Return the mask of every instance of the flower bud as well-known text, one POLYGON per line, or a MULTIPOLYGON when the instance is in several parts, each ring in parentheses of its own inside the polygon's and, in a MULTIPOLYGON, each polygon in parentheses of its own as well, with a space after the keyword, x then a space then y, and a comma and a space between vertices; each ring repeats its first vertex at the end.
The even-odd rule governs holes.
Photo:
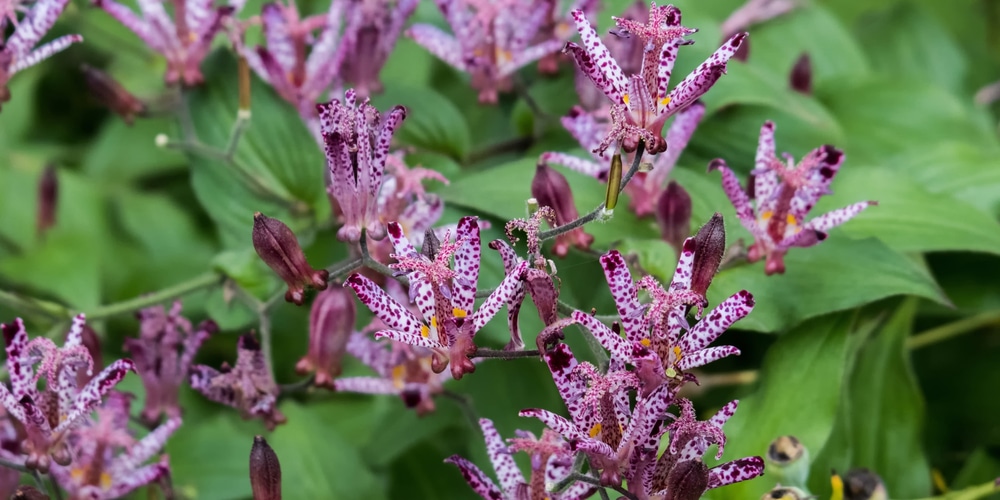
MULTIPOLYGON (((548 206, 555 211, 556 225, 560 226, 571 222, 579 217, 568 181, 562 174, 543 163, 539 163, 536 168, 536 173, 532 182, 531 189, 532 195, 537 201, 540 206, 548 206)), ((570 245, 575 245, 581 249, 588 249, 593 240, 592 236, 585 233, 582 228, 576 228, 557 237, 556 243, 553 250, 556 255, 562 257, 566 255, 570 245)))
POLYGON ((666 480, 668 496, 669 500, 699 500, 708 488, 709 478, 709 471, 707 467, 701 460, 696 459, 679 462, 671 468, 666 480))
POLYGON ((39 181, 38 188, 38 201, 36 219, 36 231, 38 236, 42 235, 49 229, 55 225, 58 199, 58 181, 57 172, 55 166, 50 164, 46 166, 39 181))
POLYGON ((88 91, 98 102, 120 116, 128 125, 132 125, 136 116, 143 114, 146 110, 145 104, 139 99, 130 93, 109 75, 100 70, 84 64, 81 68, 88 91))
POLYGON ((675 252, 679 255, 684 241, 690 234, 691 226, 690 222, 692 209, 692 201, 687 192, 676 181, 670 181, 665 189, 657 199, 656 218, 661 230, 662 238, 674 248, 675 252))
POLYGON ((276 454, 263 437, 258 435, 254 437, 254 442, 251 450, 249 464, 251 487, 254 500, 281 500, 281 472, 279 460, 276 454))
POLYGON ((760 500, 805 500, 811 497, 800 489, 793 487, 784 487, 779 485, 763 495, 760 500))
POLYGON ((790 73, 789 80, 790 88, 803 94, 812 95, 812 69, 810 57, 807 52, 803 52, 794 64, 790 73))
POLYGON ((605 206, 605 212, 609 214, 613 212, 616 206, 621 184, 623 172, 623 165, 620 153, 614 153, 608 173, 605 206))
POLYGON ((804 486, 809 474, 810 461, 808 457, 808 451, 796 437, 789 435, 777 437, 769 446, 766 457, 769 466, 768 470, 774 473, 778 482, 788 485, 804 486))
POLYGON ((309 341, 309 352, 296 364, 296 370, 301 374, 315 371, 315 382, 317 386, 333 389, 333 379, 341 373, 340 363, 355 324, 356 310, 353 293, 348 289, 339 284, 335 284, 326 290, 316 295, 310 314, 309 341))
POLYGON ((840 497, 846 500, 887 500, 887 494, 883 482, 879 476, 867 468, 856 468, 851 470, 842 478, 834 471, 831 478, 834 499, 840 497))
POLYGON ((324 270, 315 271, 309 264, 293 232, 281 221, 266 216, 257 211, 254 215, 254 224, 252 234, 253 246, 262 260, 284 280, 288 287, 285 299, 298 305, 303 304, 305 287, 312 286, 319 290, 327 289, 328 272, 324 270))
POLYGON ((50 498, 48 495, 31 486, 23 485, 18 487, 10 498, 12 500, 49 500, 50 498))
POLYGON ((725 251, 725 230, 723 218, 720 213, 715 213, 707 223, 700 228, 694 239, 696 249, 692 271, 691 289, 705 298, 707 290, 719 268, 725 251))
POLYGON ((540 318, 546 326, 551 325, 558 320, 557 305, 559 290, 555 285, 552 278, 545 271, 535 268, 529 268, 526 272, 524 281, 527 291, 531 297, 536 307, 540 318))

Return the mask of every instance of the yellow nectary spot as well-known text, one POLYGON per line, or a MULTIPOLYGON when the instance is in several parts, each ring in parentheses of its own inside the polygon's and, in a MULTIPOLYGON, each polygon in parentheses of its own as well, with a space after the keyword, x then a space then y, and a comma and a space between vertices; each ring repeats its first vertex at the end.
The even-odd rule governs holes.
POLYGON ((71 470, 71 477, 74 481, 78 481, 81 479, 84 474, 84 469, 80 468, 75 468, 71 470))
POLYGON ((769 220, 772 216, 773 215, 772 211, 766 211, 761 214, 761 218, 764 222, 765 221, 769 220))
POLYGON ((391 374, 393 385, 396 389, 402 389, 404 383, 403 379, 405 371, 405 367, 402 365, 398 365, 400 366, 393 367, 391 374))
POLYGON ((507 63, 513 60, 511 51, 507 50, 501 50, 503 49, 497 51, 497 60, 503 63, 507 63))
POLYGON ((640 342, 643 346, 648 347, 650 347, 651 343, 651 340, 647 338, 640 340, 640 342))
POLYGON ((789 214, 787 217, 787 224, 792 225, 796 225, 797 221, 794 215, 789 214))
POLYGON ((844 486, 843 481, 841 477, 835 473, 831 477, 831 481, 832 491, 831 500, 844 500, 844 486))
POLYGON ((630 101, 630 99, 629 94, 624 94, 622 98, 624 104, 628 105, 630 101))
POLYGON ((672 348, 673 354, 674 352, 675 361, 679 361, 682 357, 682 354, 681 349, 679 346, 675 346, 672 348))
POLYGON ((590 429, 589 434, 591 438, 596 438, 600 433, 602 429, 602 425, 599 421, 590 429))
MULTIPOLYGON (((425 325, 421 325, 421 335, 425 338, 429 337, 430 331, 430 329, 425 325)), ((432 326, 435 323, 433 319, 432 320, 432 326)))
POLYGON ((671 97, 667 96, 660 100, 660 105, 664 105, 663 106, 667 105, 671 101, 671 97))
POLYGON ((465 311, 459 308, 453 308, 453 316, 456 318, 463 318, 467 317, 468 313, 465 311))
POLYGON ((109 490, 112 484, 112 479, 110 475, 106 472, 102 472, 100 476, 100 486, 105 490, 109 490))

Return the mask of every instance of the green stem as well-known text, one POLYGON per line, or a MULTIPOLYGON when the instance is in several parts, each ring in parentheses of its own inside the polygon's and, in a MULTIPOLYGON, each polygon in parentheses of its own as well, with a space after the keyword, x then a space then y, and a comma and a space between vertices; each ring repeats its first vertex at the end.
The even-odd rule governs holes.
POLYGON ((30 297, 25 297, 13 292, 4 290, 0 290, 0 304, 5 305, 14 310, 28 309, 42 314, 53 319, 64 319, 70 316, 69 311, 64 307, 56 303, 30 297))
POLYGON ((1000 323, 1000 311, 990 311, 939 326, 914 335, 908 338, 906 342, 906 347, 910 349, 917 349, 961 335, 988 325, 1000 323))
POLYGON ((949 492, 935 497, 929 497, 919 500, 976 500, 1000 491, 997 485, 997 480, 990 480, 988 482, 956 491, 949 492))
POLYGON ((195 277, 189 280, 158 291, 153 293, 137 297, 120 302, 110 304, 96 308, 87 314, 88 320, 100 319, 135 311, 173 299, 201 289, 210 287, 221 283, 223 278, 219 273, 210 272, 195 277))
POLYGON ((364 265, 365 262, 364 257, 358 257, 332 265, 326 268, 329 274, 329 281, 331 282, 336 281, 342 278, 350 272, 364 265))

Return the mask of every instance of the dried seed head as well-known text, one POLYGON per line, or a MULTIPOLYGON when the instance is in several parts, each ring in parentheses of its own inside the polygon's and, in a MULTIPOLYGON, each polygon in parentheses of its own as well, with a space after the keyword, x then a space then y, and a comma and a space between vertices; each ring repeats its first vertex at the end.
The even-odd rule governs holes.
POLYGON ((684 240, 690 235, 691 223, 692 201, 687 192, 676 181, 670 181, 667 187, 658 197, 655 215, 660 227, 662 238, 673 247, 676 253, 680 255, 684 240))
POLYGON ((279 460, 276 454, 263 437, 258 435, 254 439, 250 455, 249 465, 251 486, 254 500, 281 500, 281 472, 279 460))
POLYGON ((298 305, 303 304, 305 287, 312 286, 319 290, 327 289, 328 272, 324 270, 315 270, 309 265, 301 248, 293 232, 282 222, 257 212, 254 216, 254 224, 252 234, 253 246, 262 260, 284 280, 288 287, 285 299, 298 305))
POLYGON ((715 213, 711 219, 703 226, 699 230, 694 239, 696 247, 692 273, 691 289, 704 297, 714 277, 718 270, 725 252, 725 230, 723 218, 720 213, 715 213))

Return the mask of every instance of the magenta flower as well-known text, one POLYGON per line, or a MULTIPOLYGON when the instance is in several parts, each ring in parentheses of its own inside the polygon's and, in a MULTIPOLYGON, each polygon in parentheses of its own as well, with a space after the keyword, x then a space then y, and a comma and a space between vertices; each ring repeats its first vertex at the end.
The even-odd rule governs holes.
POLYGON ((736 34, 669 93, 668 86, 679 46, 691 43, 683 37, 696 31, 682 27, 680 10, 671 5, 660 7, 651 2, 648 21, 644 24, 631 20, 614 18, 620 31, 639 38, 645 43, 644 57, 640 73, 627 76, 581 11, 572 12, 583 46, 569 42, 564 50, 572 55, 580 68, 611 101, 611 128, 594 150, 603 153, 613 142, 629 153, 636 149, 640 140, 644 141, 647 153, 657 154, 667 150, 667 143, 662 136, 662 129, 667 119, 690 105, 710 89, 725 71, 727 62, 744 40, 746 33, 736 34))
POLYGON ((200 65, 210 49, 214 37, 223 28, 223 20, 234 13, 242 5, 232 1, 228 6, 213 7, 212 3, 195 0, 172 0, 175 20, 170 17, 161 0, 142 0, 138 1, 141 17, 137 16, 131 9, 113 0, 93 0, 95 4, 136 34, 151 49, 163 55, 167 62, 165 81, 169 84, 182 83, 188 86, 197 85, 203 81, 200 65))
POLYGON ((338 230, 338 238, 345 241, 359 242, 362 229, 366 230, 370 239, 382 239, 385 235, 385 229, 378 217, 378 199, 392 135, 406 116, 406 109, 401 106, 395 106, 384 116, 370 104, 367 98, 358 105, 353 89, 345 92, 344 104, 335 100, 319 105, 320 125, 325 144, 325 150, 330 177, 328 192, 335 199, 344 218, 344 225, 338 230))
POLYGON ((81 499, 109 500, 119 498, 140 487, 155 481, 169 474, 168 456, 163 455, 159 461, 148 465, 142 465, 159 452, 165 445, 168 438, 181 424, 180 418, 170 418, 141 439, 136 440, 129 431, 130 395, 112 391, 103 407, 97 408, 97 422, 75 429, 67 441, 74 443, 75 454, 72 464, 65 466, 54 466, 51 471, 58 484, 69 493, 70 498, 81 499))
POLYGON ((276 407, 279 389, 268 368, 259 344, 251 334, 245 334, 240 337, 237 349, 237 360, 234 367, 224 363, 219 370, 203 365, 197 365, 192 368, 190 378, 191 386, 213 401, 239 409, 244 418, 261 418, 269 430, 285 422, 286 418, 276 407))
POLYGON ((485 500, 502 499, 518 500, 522 499, 581 500, 589 498, 596 488, 586 483, 576 482, 561 492, 548 492, 549 488, 569 475, 572 471, 573 459, 565 441, 552 431, 546 430, 541 439, 536 439, 530 432, 518 431, 519 437, 511 440, 511 447, 506 445, 490 419, 480 418, 479 424, 484 436, 488 455, 500 482, 500 487, 476 466, 461 456, 453 455, 444 461, 458 467, 469 486, 485 500), (531 456, 531 476, 527 481, 511 455, 516 451, 527 451, 531 456))
POLYGON ((339 45, 339 31, 345 8, 345 0, 332 0, 326 14, 301 18, 294 0, 288 3, 270 2, 263 5, 261 16, 266 47, 260 45, 254 50, 244 47, 241 52, 250 67, 284 99, 296 108, 307 124, 316 123, 316 104, 323 92, 330 88, 337 78, 337 69, 344 54, 339 45), (312 35, 315 30, 320 30, 318 36, 312 35), (308 57, 305 52, 311 44, 308 57))
POLYGON ((425 24, 413 25, 406 34, 443 61, 460 71, 470 73, 472 87, 479 91, 479 102, 493 104, 498 101, 498 92, 509 90, 512 86, 510 78, 518 69, 548 54, 558 51, 564 41, 557 39, 548 39, 532 44, 546 20, 549 10, 548 2, 539 2, 527 0, 435 0, 452 30, 453 35, 446 34, 436 27, 425 24))
POLYGON ((742 189, 735 175, 721 159, 713 160, 708 169, 722 172, 723 188, 734 206, 743 226, 753 234, 755 240, 748 252, 748 261, 753 262, 765 258, 765 274, 783 273, 785 269, 783 258, 788 249, 795 247, 809 247, 825 239, 829 230, 849 220, 869 206, 878 204, 874 201, 859 202, 806 221, 806 217, 820 197, 831 192, 829 187, 844 161, 843 152, 829 145, 819 147, 808 154, 797 166, 787 153, 783 161, 775 157, 774 124, 768 120, 762 127, 750 184, 746 192, 742 189))
POLYGON ((382 91, 382 84, 379 79, 379 74, 393 49, 406 21, 417 7, 418 0, 351 0, 351 7, 347 14, 344 36, 342 40, 343 52, 340 69, 340 77, 351 84, 360 97, 366 97, 382 91))
POLYGON ((85 318, 81 313, 76 318, 63 346, 58 348, 50 339, 38 337, 29 341, 22 320, 17 318, 14 323, 2 325, 7 355, 7 366, 11 380, 11 389, 0 383, 0 402, 9 415, 23 424, 26 436, 21 445, 21 453, 13 463, 46 472, 52 462, 64 465, 70 462, 73 452, 67 448, 66 438, 70 431, 82 425, 110 390, 130 371, 136 371, 131 360, 117 360, 103 370, 85 385, 78 385, 77 373, 82 369, 88 373, 92 373, 93 359, 81 341, 85 318), (44 376, 46 389, 39 390, 36 383, 44 376))
POLYGON ((389 236, 393 243, 398 263, 390 266, 405 272, 411 283, 410 295, 423 315, 422 319, 410 312, 407 308, 390 297, 372 281, 358 274, 349 277, 347 284, 353 288, 361 301, 390 328, 375 333, 375 338, 387 338, 433 351, 432 368, 434 372, 442 372, 450 362, 453 377, 459 379, 466 373, 474 372, 475 367, 468 356, 476 352, 474 336, 499 310, 514 293, 527 267, 526 261, 508 275, 476 311, 475 300, 480 264, 481 244, 479 226, 475 217, 463 217, 459 223, 454 241, 445 238, 432 256, 422 255, 417 252, 398 224, 389 223, 389 236), (453 268, 450 261, 454 255, 455 264, 453 268))
POLYGON ((195 355, 203 342, 218 329, 213 321, 204 321, 195 331, 189 321, 181 315, 181 303, 177 300, 168 313, 160 305, 139 310, 140 330, 139 337, 125 339, 125 348, 131 355, 146 392, 145 404, 141 414, 142 419, 148 426, 159 421, 161 414, 165 414, 168 418, 180 418, 181 412, 178 400, 179 387, 186 382, 195 355))
MULTIPOLYGON (((677 111, 666 135, 667 150, 653 157, 651 171, 637 173, 625 189, 630 198, 630 209, 641 217, 655 214, 658 201, 665 191, 665 186, 668 178, 702 118, 705 110, 704 105, 697 101, 681 110, 677 111)), ((582 159, 565 153, 553 152, 542 153, 539 163, 563 165, 571 169, 607 182, 612 156, 605 150, 600 149, 601 140, 611 131, 611 125, 598 119, 594 113, 588 113, 579 107, 575 107, 561 120, 564 126, 578 141, 582 147, 591 152, 592 160, 582 159)), ((627 158, 622 161, 632 162, 627 158)))
POLYGON ((0 10, 0 107, 11 98, 7 85, 13 75, 46 59, 63 50, 73 43, 81 42, 83 38, 79 35, 67 35, 56 39, 36 49, 33 48, 53 25, 70 0, 37 0, 21 21, 17 23, 16 16, 17 9, 13 5, 9 11, 0 10), (13 33, 4 41, 5 34, 12 30, 8 27, 8 22, 14 25, 13 33))

